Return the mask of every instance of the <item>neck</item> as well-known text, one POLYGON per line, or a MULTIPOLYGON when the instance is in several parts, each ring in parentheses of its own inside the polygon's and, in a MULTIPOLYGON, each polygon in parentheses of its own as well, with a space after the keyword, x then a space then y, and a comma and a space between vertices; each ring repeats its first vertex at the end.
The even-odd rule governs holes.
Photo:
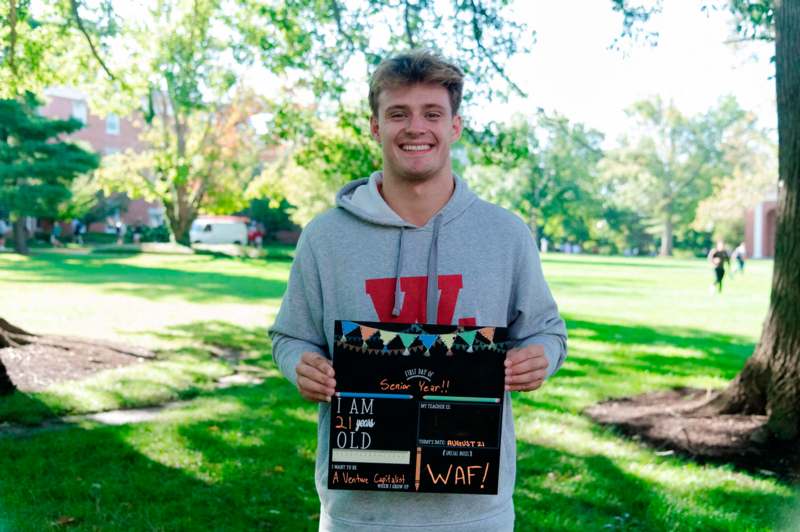
POLYGON ((455 182, 451 171, 423 181, 416 182, 396 177, 384 171, 381 189, 381 194, 388 205, 404 220, 419 227, 424 226, 447 202, 453 194, 455 182))

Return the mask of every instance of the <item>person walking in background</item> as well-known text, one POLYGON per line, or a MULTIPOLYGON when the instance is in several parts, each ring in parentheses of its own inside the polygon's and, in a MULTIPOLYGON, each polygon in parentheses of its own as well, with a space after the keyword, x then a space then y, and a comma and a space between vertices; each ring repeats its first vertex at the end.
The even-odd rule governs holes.
POLYGON ((63 247, 63 244, 60 239, 62 232, 62 227, 58 221, 54 221, 52 229, 51 228, 50 243, 55 247, 63 247))
POLYGON ((0 251, 5 251, 5 244, 6 234, 9 228, 7 223, 2 219, 0 217, 0 251))
POLYGON ((124 243, 124 239, 126 232, 126 226, 122 221, 117 221, 115 225, 115 229, 116 239, 117 244, 120 245, 124 243))
POLYGON ((132 235, 134 245, 135 244, 140 244, 142 239, 143 231, 142 227, 139 223, 134 227, 132 235))
POLYGON ((83 245, 83 240, 82 236, 84 228, 83 223, 78 219, 76 218, 71 220, 72 241, 76 244, 83 245))
POLYGON ((746 254, 747 253, 745 244, 746 243, 742 242, 733 250, 732 254, 732 258, 736 260, 736 269, 732 273, 736 272, 739 273, 744 273, 746 254))
POLYGON ((720 240, 716 243, 716 247, 709 252, 708 259, 711 263, 714 269, 715 281, 711 288, 712 293, 715 287, 718 293, 721 293, 722 289, 722 283, 725 273, 725 266, 726 264, 730 265, 730 257, 725 247, 724 241, 720 240))
POLYGON ((86 231, 86 226, 83 222, 79 220, 76 226, 76 233, 75 237, 77 245, 84 245, 84 239, 83 237, 86 231))

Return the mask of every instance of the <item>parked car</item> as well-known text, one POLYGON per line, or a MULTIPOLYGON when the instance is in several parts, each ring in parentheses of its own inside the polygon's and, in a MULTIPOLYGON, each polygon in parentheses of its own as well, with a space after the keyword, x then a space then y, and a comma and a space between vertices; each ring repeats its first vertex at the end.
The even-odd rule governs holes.
POLYGON ((190 229, 190 242, 193 244, 237 244, 242 245, 247 243, 248 237, 247 219, 242 217, 232 216, 203 216, 197 218, 193 223, 190 229))

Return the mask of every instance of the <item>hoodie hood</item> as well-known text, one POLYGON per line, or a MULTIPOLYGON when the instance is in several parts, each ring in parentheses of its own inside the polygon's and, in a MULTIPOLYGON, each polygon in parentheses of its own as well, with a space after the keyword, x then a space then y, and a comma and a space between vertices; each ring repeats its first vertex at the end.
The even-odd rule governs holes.
POLYGON ((400 315, 402 304, 402 294, 400 284, 403 266, 404 246, 404 233, 405 229, 432 230, 433 234, 430 243, 427 268, 427 316, 436 316, 435 312, 438 307, 438 249, 439 235, 441 227, 456 218, 468 208, 477 197, 469 189, 465 182, 456 176, 453 194, 443 208, 438 212, 421 228, 402 219, 385 201, 380 193, 378 186, 384 177, 381 171, 373 173, 370 178, 353 181, 344 186, 336 196, 336 205, 360 219, 378 225, 399 228, 395 273, 395 291, 392 315, 396 317, 400 315))
MULTIPOLYGON (((383 178, 382 172, 376 171, 368 178, 359 179, 346 184, 338 193, 336 197, 336 205, 358 218, 373 224, 401 228, 418 229, 420 228, 402 219, 385 201, 381 195, 378 187, 383 178)), ((477 197, 460 177, 454 175, 455 185, 454 192, 443 208, 426 223, 422 228, 432 228, 437 217, 441 216, 441 224, 445 225, 463 212, 477 197)))

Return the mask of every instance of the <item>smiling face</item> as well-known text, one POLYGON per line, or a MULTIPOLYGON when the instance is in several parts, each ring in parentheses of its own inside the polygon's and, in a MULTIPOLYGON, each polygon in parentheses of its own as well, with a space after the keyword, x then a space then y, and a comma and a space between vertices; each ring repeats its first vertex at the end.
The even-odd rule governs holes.
POLYGON ((377 115, 370 119, 372 136, 382 145, 384 175, 404 181, 421 182, 440 177, 449 177, 451 173, 450 147, 460 136, 462 127, 460 115, 453 115, 448 91, 439 84, 415 84, 381 91, 378 97, 377 115))

